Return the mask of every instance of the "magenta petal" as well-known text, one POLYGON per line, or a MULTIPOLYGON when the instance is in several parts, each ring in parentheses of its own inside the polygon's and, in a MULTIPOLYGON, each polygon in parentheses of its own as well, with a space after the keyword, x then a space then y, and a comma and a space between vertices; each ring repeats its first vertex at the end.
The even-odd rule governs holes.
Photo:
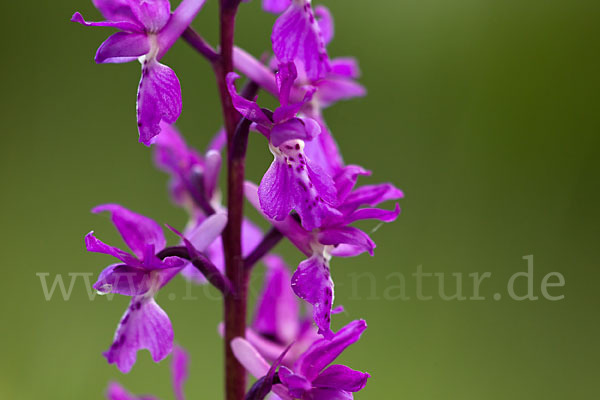
POLYGON ((92 0, 94 5, 102 14, 107 20, 115 21, 119 21, 123 20, 135 22, 135 23, 139 24, 139 22, 133 14, 131 8, 131 0, 92 0))
POLYGON ((251 374, 256 378, 260 378, 268 373, 270 367, 267 362, 249 341, 241 337, 237 337, 232 340, 230 344, 232 350, 236 358, 244 367, 251 374))
POLYGON ((95 207, 91 212, 96 213, 107 211, 111 214, 111 220, 121 235, 125 242, 138 258, 143 260, 148 248, 152 247, 157 251, 161 250, 165 247, 166 241, 162 229, 158 223, 151 219, 142 215, 133 212, 117 204, 106 204, 95 207))
POLYGON ((340 208, 345 214, 356 210, 359 206, 364 205, 375 206, 383 202, 390 200, 396 200, 404 197, 403 192, 390 183, 383 183, 385 184, 368 185, 362 186, 353 191, 344 199, 343 204, 340 208))
POLYGON ((95 58, 96 63, 121 63, 133 61, 139 57, 146 54, 150 51, 150 45, 147 35, 143 33, 133 33, 117 32, 108 38, 98 49, 95 58))
POLYGON ((305 377, 295 374, 290 370, 284 366, 279 369, 279 377, 281 381, 287 388, 290 394, 295 398, 308 399, 308 398, 312 399, 312 397, 306 397, 305 393, 310 391, 312 388, 311 382, 306 379, 305 377))
POLYGON ((311 400, 354 400, 352 393, 337 389, 323 388, 317 388, 310 391, 311 400))
POLYGON ((171 369, 173 385, 176 400, 184 400, 183 385, 188 377, 189 356, 182 347, 175 346, 173 350, 172 358, 171 363, 171 369))
POLYGON ((327 78, 317 82, 319 103, 323 108, 328 107, 341 100, 345 100, 357 97, 361 97, 366 95, 366 89, 361 85, 351 80, 340 78, 327 78))
POLYGON ((291 6, 276 20, 271 37, 274 52, 279 61, 284 63, 298 61, 302 63, 308 77, 313 81, 323 78, 329 69, 329 62, 321 32, 310 7, 310 2, 293 2, 291 6))
POLYGON ((326 369, 313 381, 313 385, 317 387, 337 389, 352 392, 357 392, 361 390, 365 387, 367 380, 370 376, 369 374, 354 370, 344 365, 332 365, 326 369))
POLYGON ((157 400, 155 397, 147 396, 138 397, 131 394, 127 391, 121 386, 117 383, 111 382, 106 393, 107 400, 157 400))
POLYGON ((159 134, 161 130, 160 125, 161 119, 168 123, 174 123, 180 115, 182 108, 181 87, 178 79, 173 70, 166 66, 154 60, 151 60, 142 67, 142 77, 139 84, 137 104, 137 114, 140 142, 146 145, 152 144, 155 136, 159 134))
POLYGON ((148 32, 157 33, 165 26, 170 16, 170 5, 169 0, 151 0, 149 1, 130 1, 131 10, 136 19, 142 23, 148 32))
POLYGON ((244 98, 237 93, 234 83, 239 77, 236 73, 232 72, 227 74, 226 78, 228 90, 230 94, 233 104, 237 111, 249 120, 266 127, 272 127, 272 122, 263 112, 257 104, 244 98))
POLYGON ((170 17, 167 23, 158 35, 159 49, 157 59, 160 60, 192 22, 205 3, 205 0, 182 0, 170 17))
POLYGON ((91 22, 85 21, 81 14, 77 12, 72 15, 71 21, 74 22, 79 23, 85 26, 89 26, 110 27, 119 29, 123 31, 130 32, 143 32, 143 27, 133 22, 129 21, 111 21, 91 22))
POLYGON ((291 343, 297 336, 299 329, 299 305, 296 297, 291 289, 291 275, 286 265, 280 257, 272 255, 265 257, 264 261, 268 268, 265 278, 265 283, 261 294, 257 301, 257 307, 254 319, 253 326, 254 330, 264 335, 276 338, 282 343, 291 343))
POLYGON ((314 13, 317 17, 318 23, 321 33, 323 39, 326 45, 333 39, 334 33, 334 25, 333 18, 328 8, 322 5, 319 5, 315 7, 314 13))
POLYGON ((234 47, 233 56, 235 68, 239 70, 250 79, 258 84, 261 88, 277 97, 278 91, 275 76, 269 67, 266 66, 250 54, 238 47, 234 47))
POLYGON ((370 176, 372 171, 369 171, 360 166, 354 165, 348 165, 343 168, 334 178, 335 183, 337 191, 338 200, 342 203, 346 197, 352 190, 356 184, 359 176, 370 176))
POLYGON ((281 63, 278 67, 278 71, 276 75, 276 81, 278 89, 280 105, 284 106, 288 104, 291 91, 294 85, 294 82, 298 75, 295 65, 292 61, 287 63, 281 63))
POLYGON ((152 356, 153 361, 158 362, 165 358, 172 351, 173 341, 173 332, 170 320, 167 315, 156 303, 152 297, 137 296, 133 298, 130 305, 120 321, 111 347, 104 354, 109 364, 116 364, 121 372, 128 373, 136 361, 137 350, 148 349, 152 356))
POLYGON ((278 14, 282 12, 286 9, 288 8, 292 1, 293 0, 263 0, 262 3, 262 7, 265 11, 278 14))
POLYGON ((116 247, 107 245, 98 239, 94 236, 92 231, 86 235, 85 239, 85 243, 87 251, 111 255, 122 261, 124 263, 131 266, 136 266, 141 265, 141 262, 136 258, 130 254, 116 247))
POLYGON ((375 244, 366 233, 357 228, 348 226, 341 226, 343 227, 331 228, 326 228, 319 232, 318 237, 319 242, 325 245, 331 245, 348 244, 363 251, 360 252, 368 251, 371 256, 375 248, 375 244))
POLYGON ((299 119, 301 118, 293 118, 281 124, 276 124, 271 131, 269 139, 272 145, 278 147, 285 142, 290 140, 299 139, 305 141, 310 141, 320 133, 320 128, 317 122, 309 118, 299 119))
POLYGON ((367 327, 365 320, 356 320, 351 322, 334 334, 331 340, 325 339, 321 339, 313 344, 294 365, 294 370, 306 377, 312 381, 317 377, 324 368, 332 362, 349 346, 359 340, 361 335, 367 327))
POLYGON ((328 262, 321 254, 315 254, 314 255, 300 263, 292 278, 292 288, 298 297, 313 305, 313 318, 319 330, 319 334, 323 334, 327 338, 331 337, 332 333, 330 327, 331 317, 331 310, 334 296, 333 291, 334 282, 331 278, 328 262))
POLYGON ((206 154, 205 161, 204 180, 204 191, 208 199, 211 199, 218 188, 220 171, 221 167, 222 159, 221 155, 219 151, 213 150, 209 150, 206 154))
POLYGON ((290 172, 286 163, 276 158, 272 163, 262 179, 258 189, 258 194, 261 208, 268 217, 277 220, 282 220, 287 217, 294 205, 293 195, 292 191, 294 191, 293 173, 290 172))
POLYGON ((360 69, 358 63, 356 59, 351 57, 342 57, 331 60, 331 70, 328 76, 333 76, 343 78, 350 78, 355 79, 360 76, 360 69))
POLYGON ((102 271, 93 287, 96 291, 103 293, 115 293, 128 296, 137 296, 147 293, 150 289, 152 284, 150 271, 140 268, 132 267, 125 265, 111 265, 102 271))
POLYGON ((258 193, 258 189, 256 185, 250 182, 245 182, 244 191, 247 199, 255 209, 262 213, 264 217, 296 246, 301 251, 308 257, 312 254, 310 243, 312 240, 312 234, 301 227, 301 226, 292 216, 288 216, 280 221, 274 220, 267 216, 260 204, 258 193))
POLYGON ((261 208, 269 218, 279 221, 283 220, 289 213, 293 209, 297 211, 301 218, 302 226, 309 231, 320 226, 327 217, 338 214, 338 212, 330 207, 337 201, 335 187, 331 178, 317 166, 312 164, 303 154, 301 142, 288 141, 281 145, 276 152, 275 159, 261 181, 258 192, 261 208))
POLYGON ((161 134, 157 136, 154 142, 154 160, 157 167, 162 170, 170 174, 171 178, 169 186, 172 197, 175 203, 182 205, 186 199, 188 192, 188 180, 191 175, 194 168, 201 168, 204 162, 202 158, 195 150, 188 147, 183 138, 174 126, 161 120, 160 126, 161 130, 161 134))
POLYGON ((369 219, 375 219, 384 222, 391 222, 395 220, 400 213, 400 207, 398 203, 396 203, 394 210, 387 210, 375 208, 368 208, 360 209, 354 212, 345 218, 346 223, 351 223, 355 221, 369 219))
POLYGON ((227 215, 224 213, 216 213, 207 218, 185 235, 187 238, 197 251, 203 252, 211 243, 217 239, 227 224, 227 215))
POLYGON ((318 122, 320 126, 320 133, 314 140, 306 142, 305 149, 307 157, 317 164, 328 174, 334 178, 341 170, 345 166, 340 152, 333 136, 323 121, 319 120, 318 122))

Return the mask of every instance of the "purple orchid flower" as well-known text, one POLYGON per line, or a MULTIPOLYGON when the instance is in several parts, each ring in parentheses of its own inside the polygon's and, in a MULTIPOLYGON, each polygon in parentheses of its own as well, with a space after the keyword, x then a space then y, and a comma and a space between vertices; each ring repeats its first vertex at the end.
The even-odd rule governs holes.
MULTIPOLYGON (((177 257, 167 257, 162 260, 155 255, 167 245, 161 226, 154 221, 114 203, 95 207, 92 212, 97 213, 105 211, 111 212, 111 220, 134 255, 118 248, 105 244, 94 236, 92 231, 84 238, 88 251, 112 255, 120 260, 120 264, 112 264, 102 271, 94 287, 99 293, 115 293, 132 297, 130 305, 124 314, 117 328, 112 345, 104 354, 109 364, 115 363, 123 373, 129 372, 135 363, 137 351, 148 348, 155 362, 162 360, 171 352, 173 340, 173 332, 170 320, 167 315, 154 300, 155 294, 173 278, 186 265, 185 261, 177 257)), ((198 229, 196 236, 208 244, 220 234, 226 223, 226 215, 216 214, 204 222, 198 229)))
MULTIPOLYGON (((341 57, 330 60, 330 68, 323 77, 316 79, 311 79, 301 62, 295 61, 298 75, 290 94, 291 101, 296 102, 301 101, 306 94, 308 88, 313 91, 310 101, 302 107, 302 112, 315 119, 314 110, 320 110, 328 107, 341 100, 345 100, 366 95, 366 88, 355 81, 360 77, 360 70, 356 59, 349 57, 341 57)), ((237 68, 267 91, 278 97, 279 93, 275 75, 272 70, 277 69, 280 61, 273 59, 269 66, 266 66, 244 50, 236 47, 234 51, 234 61, 237 68)), ((333 37, 333 20, 328 9, 323 6, 317 6, 314 13, 319 16, 319 24, 323 33, 324 43, 329 44, 333 37)))
POLYGON ((293 0, 263 0, 262 3, 262 7, 265 11, 273 13, 278 14, 286 10, 290 5, 292 1, 293 0))
POLYGON ((281 257, 274 255, 268 255, 262 260, 267 267, 263 289, 257 301, 257 305, 253 321, 246 333, 246 338, 260 353, 263 357, 270 361, 276 360, 285 350, 289 345, 294 344, 283 358, 282 364, 291 366, 306 349, 314 342, 320 338, 310 318, 301 315, 299 302, 291 288, 291 275, 287 266, 281 257))
POLYGON ((182 108, 181 89, 179 81, 173 70, 159 62, 193 20, 206 0, 184 0, 172 14, 169 0, 93 0, 94 4, 107 20, 100 22, 86 22, 79 12, 75 13, 71 20, 86 26, 100 26, 118 28, 120 31, 112 35, 98 48, 95 58, 96 63, 123 63, 139 59, 142 64, 142 77, 139 84, 137 100, 137 119, 140 141, 148 146, 161 131, 160 124, 161 119, 172 124, 179 117, 182 108))
MULTIPOLYGON (((183 348, 176 346, 173 349, 171 363, 172 384, 176 400, 184 400, 183 385, 187 379, 188 375, 189 357, 183 348)), ((152 396, 135 396, 131 394, 119 384, 115 382, 111 382, 106 393, 106 398, 109 400, 157 400, 157 398, 152 396)))
POLYGON ((186 207, 191 215, 195 215, 194 199, 201 197, 206 200, 214 209, 220 205, 220 195, 218 184, 222 160, 220 152, 221 145, 211 146, 204 155, 200 155, 195 149, 188 147, 183 137, 173 125, 161 122, 161 134, 157 138, 154 144, 154 157, 156 166, 171 176, 169 187, 172 198, 176 204, 186 207))
MULTIPOLYGON (((331 67, 326 49, 326 39, 329 34, 327 24, 323 24, 325 35, 323 35, 321 25, 316 19, 311 7, 311 0, 292 0, 288 2, 289 6, 276 21, 273 27, 271 38, 274 54, 281 63, 297 62, 301 64, 307 75, 312 80, 317 80, 324 77, 331 67)), ((268 6, 277 9, 281 8, 283 1, 268 2, 268 6)))
MULTIPOLYGON (((347 257, 355 256, 367 252, 372 255, 376 245, 367 233, 349 224, 361 220, 373 219, 385 222, 390 222, 396 219, 400 212, 399 204, 392 210, 371 208, 385 201, 402 198, 404 193, 389 183, 365 186, 354 189, 358 176, 371 174, 361 167, 349 165, 345 167, 334 179, 338 199, 337 214, 330 214, 319 229, 307 230, 291 216, 287 216, 283 221, 270 220, 272 224, 286 236, 299 249, 309 258, 300 263, 292 278, 292 288, 297 296, 313 305, 313 317, 321 334, 328 338, 333 335, 330 328, 334 294, 334 285, 330 272, 329 264, 332 256, 347 257)), ((251 183, 246 183, 246 197, 260 211, 257 187, 251 183)), ((268 214, 262 213, 268 218, 268 214)))
MULTIPOLYGON (((279 367, 278 374, 281 384, 277 384, 272 387, 273 392, 280 398, 284 400, 300 399, 305 400, 344 400, 353 399, 353 393, 363 389, 370 375, 339 364, 330 365, 347 347, 359 340, 367 326, 364 320, 357 320, 348 324, 330 339, 321 339, 313 343, 294 364, 291 369, 284 366, 279 367)), ((232 350, 239 361, 252 375, 259 379, 267 374, 270 366, 250 342, 242 338, 235 338, 231 344, 232 350)))
POLYGON ((277 77, 280 105, 272 114, 262 109, 254 102, 245 99, 236 92, 233 82, 238 76, 234 73, 228 74, 227 78, 229 90, 235 107, 244 117, 254 122, 257 130, 269 139, 269 147, 274 156, 274 160, 261 181, 258 194, 263 212, 271 218, 278 221, 284 220, 293 209, 300 215, 302 225, 309 230, 319 227, 328 215, 338 213, 333 207, 336 202, 335 186, 330 176, 304 154, 305 142, 311 140, 321 132, 318 123, 311 118, 295 117, 305 103, 309 101, 313 91, 309 91, 301 102, 289 104, 290 92, 297 75, 294 63, 281 64, 277 77))

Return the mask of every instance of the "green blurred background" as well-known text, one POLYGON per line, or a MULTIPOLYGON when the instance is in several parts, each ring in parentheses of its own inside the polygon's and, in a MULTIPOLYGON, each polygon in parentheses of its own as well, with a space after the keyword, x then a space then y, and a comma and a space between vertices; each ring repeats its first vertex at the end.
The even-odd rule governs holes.
MULTIPOLYGON (((372 234, 378 245, 375 258, 336 259, 332 266, 337 285, 336 301, 348 310, 334 319, 337 327, 353 318, 366 318, 370 329, 342 358, 351 366, 372 373, 372 379, 357 399, 552 399, 597 398, 600 349, 598 246, 599 233, 598 187, 600 2, 572 0, 408 0, 384 1, 332 0, 325 2, 336 18, 336 36, 330 47, 331 56, 358 56, 369 96, 328 109, 325 116, 343 150, 346 162, 362 164, 375 172, 369 182, 392 181, 406 192, 401 218, 372 234), (444 301, 437 296, 438 284, 430 277, 423 290, 434 300, 417 301, 411 275, 420 264, 425 272, 493 273, 482 285, 483 301, 444 301), (539 297, 542 277, 553 270, 564 275, 567 284, 550 292, 565 295, 564 300, 513 301, 506 296, 506 283, 511 275, 527 268, 522 256, 534 254, 534 290, 539 297), (385 298, 385 290, 398 283, 389 274, 404 273, 408 300, 385 298), (355 275, 363 271, 372 272, 373 280, 355 275), (497 302, 491 297, 496 291, 504 296, 497 302)), ((94 65, 94 51, 111 30, 84 28, 68 21, 75 9, 93 21, 100 17, 89 1, 64 0, 55 2, 11 2, 4 5, 0 106, 4 141, 1 163, 2 244, 0 394, 1 399, 67 399, 100 398, 109 380, 118 380, 134 393, 153 393, 164 399, 172 398, 167 362, 153 365, 147 352, 140 353, 134 371, 124 376, 102 359, 128 298, 89 300, 82 281, 76 282, 70 302, 58 295, 46 302, 36 273, 94 272, 94 277, 112 259, 84 252, 83 236, 92 229, 108 243, 120 243, 107 217, 90 215, 93 205, 115 201, 160 221, 182 227, 186 213, 170 205, 166 189, 167 177, 153 168, 150 150, 136 142, 135 101, 140 65, 94 65)), ((221 341, 216 332, 221 307, 213 292, 195 288, 196 301, 181 301, 187 286, 178 278, 166 288, 176 299, 159 295, 158 301, 172 318, 177 341, 192 353, 191 377, 186 388, 190 400, 222 398, 221 341)), ((222 122, 211 68, 184 43, 177 43, 163 60, 177 72, 183 86, 184 110, 178 124, 191 144, 203 148, 222 122)), ((258 0, 240 7, 237 43, 258 56, 268 48, 273 16, 261 12, 258 0)), ((249 156, 249 177, 258 180, 272 159, 261 137, 253 136, 249 156)), ((216 0, 210 0, 193 26, 213 43, 217 43, 216 0)), ((292 265, 300 258, 288 244, 279 247, 292 265)), ((464 291, 469 296, 472 285, 465 279, 464 291)))

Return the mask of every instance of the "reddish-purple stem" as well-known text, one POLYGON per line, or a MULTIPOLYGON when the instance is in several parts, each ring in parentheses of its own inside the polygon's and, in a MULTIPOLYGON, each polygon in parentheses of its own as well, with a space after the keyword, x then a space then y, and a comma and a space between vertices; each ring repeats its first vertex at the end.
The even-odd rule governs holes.
POLYGON ((231 341, 237 337, 245 337, 247 306, 248 275, 244 268, 241 244, 241 227, 243 216, 243 195, 245 148, 242 153, 243 157, 233 156, 234 138, 239 115, 233 106, 232 101, 226 86, 226 77, 228 73, 233 71, 233 56, 235 17, 240 0, 220 0, 220 59, 215 65, 216 76, 220 94, 227 137, 228 170, 227 191, 228 222, 223 234, 223 242, 225 258, 225 269, 226 275, 232 285, 233 290, 224 296, 224 311, 225 333, 224 343, 225 357, 225 400, 243 400, 245 396, 246 382, 246 372, 243 366, 236 359, 230 346, 231 341))

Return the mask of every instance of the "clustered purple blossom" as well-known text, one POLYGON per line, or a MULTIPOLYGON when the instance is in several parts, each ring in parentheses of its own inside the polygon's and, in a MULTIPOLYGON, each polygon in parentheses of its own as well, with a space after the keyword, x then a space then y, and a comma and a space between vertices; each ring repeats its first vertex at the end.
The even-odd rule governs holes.
MULTIPOLYGON (((169 192, 174 203, 187 211, 189 223, 180 230, 167 226, 179 239, 179 245, 168 247, 162 227, 155 221, 112 203, 93 208, 94 213, 107 212, 130 252, 101 242, 91 231, 85 238, 86 250, 111 255, 119 261, 102 270, 94 287, 99 293, 116 293, 131 297, 131 303, 120 320, 113 341, 103 356, 125 374, 134 366, 138 349, 147 349, 157 363, 172 353, 173 384, 176 400, 184 399, 182 385, 187 375, 188 356, 182 349, 173 345, 174 331, 168 316, 155 301, 155 295, 178 274, 197 284, 213 284, 225 297, 238 292, 229 274, 225 247, 232 238, 224 233, 232 220, 233 206, 239 211, 242 207, 223 200, 219 182, 221 165, 226 163, 231 180, 238 137, 253 130, 263 136, 274 159, 258 185, 252 182, 237 182, 247 199, 272 226, 265 234, 248 219, 241 219, 239 246, 246 274, 258 260, 266 267, 264 285, 252 320, 244 332, 227 344, 238 361, 257 381, 246 394, 246 399, 281 399, 326 400, 350 399, 365 386, 370 375, 339 364, 330 365, 349 345, 359 340, 367 326, 364 320, 351 321, 335 333, 332 329, 332 317, 343 309, 334 305, 334 282, 330 268, 333 257, 353 257, 366 252, 372 256, 376 245, 366 232, 352 225, 360 220, 394 221, 401 211, 397 202, 392 209, 376 208, 381 203, 402 198, 404 193, 391 184, 357 185, 358 178, 372 173, 360 166, 345 163, 321 110, 339 101, 365 95, 365 90, 356 80, 360 74, 354 58, 329 58, 327 46, 334 36, 333 19, 328 9, 321 5, 313 9, 310 0, 263 0, 263 10, 278 14, 271 34, 273 57, 264 64, 239 47, 231 48, 231 62, 252 84, 275 97, 280 105, 272 111, 259 105, 255 94, 236 89, 237 72, 223 71, 222 92, 238 115, 233 136, 225 128, 217 133, 204 153, 189 147, 174 125, 182 110, 181 86, 173 70, 159 62, 177 39, 184 38, 213 64, 216 74, 224 67, 218 62, 227 56, 214 51, 190 26, 206 0, 183 0, 173 12, 169 0, 92 0, 106 21, 88 23, 77 11, 71 20, 86 26, 99 26, 119 29, 97 48, 96 63, 120 63, 139 60, 143 68, 137 96, 137 122, 140 142, 153 147, 156 166, 170 175, 169 192), (292 273, 282 257, 273 252, 274 245, 285 236, 306 257, 292 273)), ((107 398, 114 400, 155 398, 133 396, 115 382, 108 387, 107 398)), ((223 7, 239 6, 240 0, 221 0, 223 7)), ((226 322, 218 329, 224 337, 228 328, 226 322)))

